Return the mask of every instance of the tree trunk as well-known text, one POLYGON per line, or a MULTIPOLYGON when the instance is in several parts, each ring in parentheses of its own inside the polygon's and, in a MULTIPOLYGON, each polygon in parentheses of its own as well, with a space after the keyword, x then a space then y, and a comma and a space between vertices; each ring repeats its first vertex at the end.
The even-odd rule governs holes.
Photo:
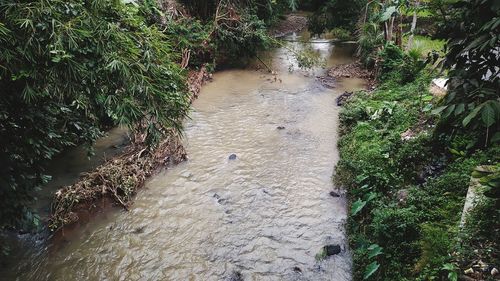
POLYGON ((417 20, 417 15, 419 4, 419 0, 415 0, 414 5, 414 9, 412 22, 411 27, 410 34, 406 48, 406 50, 410 50, 412 47, 414 37, 414 33, 416 28, 417 20))
POLYGON ((384 22, 384 35, 385 41, 388 41, 388 29, 387 22, 388 21, 384 22))
POLYGON ((402 48, 402 15, 399 15, 398 20, 398 22, 396 28, 396 45, 402 48))
POLYGON ((390 42, 391 41, 392 41, 394 25, 395 17, 391 17, 390 22, 388 29, 386 41, 390 42))

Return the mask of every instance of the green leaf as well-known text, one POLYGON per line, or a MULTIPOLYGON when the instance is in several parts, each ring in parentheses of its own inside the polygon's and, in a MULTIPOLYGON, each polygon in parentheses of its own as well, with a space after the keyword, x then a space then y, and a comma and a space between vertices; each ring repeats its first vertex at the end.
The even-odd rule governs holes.
POLYGON ((444 264, 442 268, 444 270, 449 271, 448 275, 448 279, 451 281, 457 281, 458 279, 457 268, 454 264, 448 263, 446 264, 444 264))
POLYGON ((375 192, 372 192, 368 193, 365 197, 365 201, 368 202, 372 200, 376 197, 376 193, 375 192))
POLYGON ((368 278, 376 272, 380 266, 376 261, 375 261, 371 263, 366 267, 365 272, 363 279, 364 280, 368 279, 368 278))
POLYGON ((482 35, 471 42, 464 50, 465 51, 467 51, 478 46, 484 41, 490 37, 487 35, 482 35))
POLYGON ((482 120, 486 127, 488 127, 492 126, 495 122, 495 112, 491 105, 487 104, 486 103, 481 112, 481 116, 482 120))
POLYGON ((382 249, 384 249, 377 244, 373 244, 368 247, 368 258, 370 258, 370 259, 381 254, 382 254, 382 249))
POLYGON ((351 207, 351 212, 352 216, 356 215, 358 213, 363 209, 367 202, 360 199, 359 199, 353 203, 351 207))
POLYGON ((481 105, 477 107, 463 119, 462 123, 464 127, 467 127, 472 120, 472 119, 476 117, 476 116, 482 108, 483 104, 481 104, 481 105))
POLYGON ((441 106, 433 110, 432 111, 431 113, 434 114, 439 114, 448 107, 446 106, 441 106))
POLYGON ((454 111, 455 116, 457 116, 464 112, 465 108, 465 104, 463 103, 461 103, 457 105, 455 109, 455 113, 454 111))
POLYGON ((442 115, 443 118, 445 118, 449 117, 451 113, 455 110, 456 105, 454 104, 451 105, 447 107, 447 108, 442 115))
POLYGON ((396 11, 396 6, 391 6, 387 8, 381 16, 380 20, 382 21, 386 21, 391 18, 391 17, 396 11))

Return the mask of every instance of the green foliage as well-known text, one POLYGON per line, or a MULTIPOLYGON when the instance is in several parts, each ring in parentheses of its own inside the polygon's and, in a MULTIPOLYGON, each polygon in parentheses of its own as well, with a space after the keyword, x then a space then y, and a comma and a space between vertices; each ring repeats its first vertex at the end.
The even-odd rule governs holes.
POLYGON ((279 4, 274 1, 261 0, 255 1, 189 1, 184 1, 191 13, 201 19, 181 19, 166 27, 166 32, 174 38, 178 37, 176 46, 182 50, 191 50, 193 57, 192 65, 197 66, 206 61, 210 61, 225 65, 238 64, 244 59, 255 56, 257 51, 268 48, 273 45, 273 41, 267 33, 267 26, 266 22, 273 21, 273 17, 277 16, 278 11, 272 9, 279 4), (273 11, 262 14, 260 8, 267 7, 273 11))
POLYGON ((331 31, 332 34, 335 38, 336 39, 344 41, 351 39, 352 35, 350 31, 346 29, 338 27, 334 28, 331 31))
POLYGON ((380 29, 379 23, 374 22, 370 21, 362 24, 358 29, 358 49, 357 54, 360 58, 363 64, 368 67, 371 68, 375 66, 377 59, 377 50, 383 47, 384 41, 384 36, 380 29))
POLYGON ((65 148, 80 143, 91 143, 101 135, 104 128, 117 123, 129 126, 133 131, 144 134, 148 144, 154 145, 167 128, 179 129, 188 107, 188 96, 185 90, 185 78, 183 72, 174 61, 178 58, 171 50, 169 39, 153 26, 148 26, 137 5, 126 5, 116 1, 3 1, 0 5, 1 36, 0 41, 0 87, 3 91, 0 97, 1 172, 0 181, 1 188, 0 225, 17 225, 23 219, 33 218, 26 207, 31 198, 31 191, 49 180, 44 174, 43 165, 51 158, 65 148))
POLYGON ((192 15, 206 23, 209 22, 214 21, 217 14, 218 8, 220 13, 220 7, 227 5, 242 8, 247 10, 247 13, 254 15, 268 24, 275 23, 284 12, 288 10, 294 11, 298 6, 298 0, 180 0, 181 3, 187 8, 191 15, 192 15))
POLYGON ((190 52, 190 56, 189 65, 192 67, 198 67, 205 63, 213 61, 216 50, 215 49, 216 47, 210 37, 212 28, 212 24, 204 24, 199 20, 195 18, 181 18, 174 21, 169 21, 164 30, 163 31, 167 37, 172 41, 172 48, 175 53, 181 53, 187 50, 190 52))
POLYGON ((209 63, 221 63, 235 61, 252 56, 260 49, 270 46, 272 41, 266 34, 266 24, 276 19, 286 6, 297 4, 287 1, 183 1, 195 17, 191 18, 167 19, 154 0, 134 1, 11 1, 0 2, 0 87, 4 90, 0 97, 0 163, 2 167, 0 181, 0 227, 33 225, 38 219, 27 207, 32 199, 32 191, 41 187, 51 178, 44 173, 44 164, 67 147, 83 143, 89 146, 109 127, 119 124, 126 125, 149 146, 153 146, 171 129, 179 131, 189 106, 189 98, 186 88, 186 72, 178 65, 196 67, 209 63), (161 24, 161 32, 156 24, 161 24))
POLYGON ((484 1, 478 0, 458 1, 456 6, 460 11, 460 16, 457 21, 452 22, 452 31, 449 36, 444 66, 449 69, 449 90, 442 104, 441 110, 442 128, 465 129, 479 132, 485 144, 489 145, 493 142, 489 141, 499 129, 500 123, 500 76, 498 48, 500 41, 500 7, 495 0, 484 1))
POLYGON ((423 224, 421 227, 421 238, 419 241, 421 251, 421 255, 416 265, 415 270, 419 272, 423 271, 426 267, 430 269, 425 273, 428 277, 438 275, 441 270, 441 266, 446 263, 449 259, 448 253, 450 253, 452 242, 450 235, 450 231, 438 225, 430 224, 423 224))
POLYGON ((466 220, 463 233, 461 236, 462 242, 459 250, 463 261, 478 260, 482 260, 489 264, 500 264, 500 258, 498 254, 498 250, 500 246, 500 207, 498 199, 485 197, 478 201, 477 201, 466 220), (470 250, 474 248, 474 252, 470 250))
POLYGON ((479 179, 479 183, 483 186, 483 191, 485 196, 496 199, 500 199, 500 163, 495 164, 497 165, 493 165, 487 166, 489 165, 480 166, 476 167, 472 173, 472 177, 479 179))
MULTIPOLYGON (((451 253, 455 251, 457 244, 456 236, 457 228, 473 169, 482 163, 498 163, 498 147, 485 151, 466 149, 472 137, 468 135, 454 135, 442 141, 439 134, 433 134, 434 120, 431 113, 421 109, 433 106, 434 99, 425 99, 430 79, 425 70, 417 70, 413 81, 401 85, 400 64, 405 54, 389 47, 385 56, 401 60, 397 63, 383 64, 386 77, 378 88, 371 93, 360 92, 350 99, 341 112, 340 116, 342 136, 339 143, 341 158, 337 166, 335 179, 338 184, 347 188, 351 203, 348 224, 348 232, 353 254, 355 280, 361 280, 373 269, 378 268, 367 280, 443 280, 456 277, 458 269, 449 265, 455 260, 451 253), (464 151, 458 155, 450 152, 452 147, 457 151, 464 151), (410 139, 402 139, 408 132, 412 132, 410 139), (384 248, 380 254, 376 247, 384 248), (371 200, 369 194, 376 194, 371 200)), ((492 225, 498 225, 498 211, 490 208, 495 205, 489 202, 483 211, 483 216, 476 215, 482 221, 470 223, 469 245, 489 245, 480 247, 482 252, 490 253, 499 240, 497 231, 491 232, 492 225), (494 213, 493 219, 485 218, 484 214, 485 209, 494 213)), ((481 175, 487 177, 483 168, 481 175)))
POLYGON ((365 273, 363 277, 363 280, 369 279, 371 275, 372 276, 379 268, 380 266, 381 265, 376 262, 375 261, 371 263, 366 267, 365 273))
MULTIPOLYGON (((429 54, 435 51, 436 52, 444 54, 444 49, 445 41, 440 39, 433 39, 425 36, 415 35, 413 40, 413 44, 411 50, 417 52, 422 58, 426 58, 429 54)), ((404 37, 404 44, 405 46, 408 38, 408 37, 404 37)))
POLYGON ((412 52, 408 53, 403 52, 399 47, 391 43, 388 43, 379 55, 381 61, 380 66, 379 78, 383 80, 387 79, 389 75, 395 75, 394 79, 402 83, 407 83, 413 81, 418 74, 425 66, 425 61, 421 59, 420 54, 412 52))
POLYGON ((336 28, 342 28, 348 30, 354 29, 355 25, 362 10, 367 2, 366 0, 354 0, 350 1, 334 0, 328 0, 315 7, 316 9, 313 15, 309 17, 309 30, 314 34, 321 34, 326 30, 330 30, 336 28))
POLYGON ((434 36, 438 38, 448 38, 449 33, 453 32, 452 28, 449 24, 450 21, 454 21, 459 15, 459 10, 454 4, 461 0, 429 0, 425 2, 425 10, 429 13, 434 25, 437 29, 434 36))
POLYGON ((217 54, 216 60, 228 63, 241 61, 242 58, 248 58, 253 56, 260 50, 268 48, 272 46, 273 42, 267 34, 265 23, 255 15, 243 12, 241 20, 229 21, 216 27, 213 40, 216 46, 217 54))
POLYGON ((443 265, 442 269, 448 272, 448 274, 447 276, 449 281, 457 281, 458 279, 458 272, 457 274, 458 269, 456 265, 449 263, 443 265))

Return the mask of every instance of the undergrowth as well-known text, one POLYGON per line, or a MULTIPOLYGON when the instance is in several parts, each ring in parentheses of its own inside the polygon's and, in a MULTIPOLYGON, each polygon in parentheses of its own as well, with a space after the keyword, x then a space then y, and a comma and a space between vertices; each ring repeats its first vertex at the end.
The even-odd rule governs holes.
POLYGON ((469 266, 471 259, 481 259, 488 264, 498 265, 498 214, 498 208, 488 199, 478 205, 464 229, 459 228, 460 218, 473 169, 479 165, 498 163, 500 152, 498 144, 485 149, 467 146, 468 140, 474 138, 463 133, 444 138, 435 131, 436 118, 431 112, 438 100, 428 92, 431 77, 429 70, 423 68, 417 57, 413 60, 395 50, 386 47, 381 68, 381 84, 374 92, 357 92, 345 106, 340 115, 341 127, 341 137, 339 143, 341 158, 336 169, 335 182, 347 189, 350 201, 350 213, 348 221, 348 234, 353 252, 354 280, 456 280, 458 269, 469 266), (480 253, 472 254, 478 245, 485 245, 480 253))

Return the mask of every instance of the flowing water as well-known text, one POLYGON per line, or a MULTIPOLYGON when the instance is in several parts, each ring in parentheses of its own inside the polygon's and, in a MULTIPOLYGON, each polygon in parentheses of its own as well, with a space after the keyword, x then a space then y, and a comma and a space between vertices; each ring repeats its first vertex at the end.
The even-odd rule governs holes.
MULTIPOLYGON (((241 70, 226 70, 214 74, 213 81, 204 86, 186 123, 185 140, 189 160, 152 177, 138 194, 129 212, 116 209, 97 216, 94 220, 67 233, 61 238, 44 241, 24 241, 25 246, 17 249, 10 267, 2 277, 12 280, 225 280, 234 272, 240 272, 243 280, 350 280, 350 254, 347 248, 343 223, 346 217, 346 203, 344 198, 333 198, 328 193, 336 189, 331 178, 338 155, 336 147, 339 109, 334 100, 342 91, 363 88, 363 82, 356 79, 339 80, 336 89, 326 89, 316 81, 315 76, 325 70, 302 71, 290 66, 295 62, 284 48, 268 53, 266 61, 278 71, 278 76, 251 67, 241 70), (315 257, 326 244, 341 244, 343 251, 339 254, 320 261, 315 257), (227 157, 232 154, 237 156, 233 161, 227 157)), ((319 41, 308 45, 326 59, 328 65, 349 62, 352 48, 319 41)), ((294 42, 296 48, 302 48, 305 44, 294 42)))

